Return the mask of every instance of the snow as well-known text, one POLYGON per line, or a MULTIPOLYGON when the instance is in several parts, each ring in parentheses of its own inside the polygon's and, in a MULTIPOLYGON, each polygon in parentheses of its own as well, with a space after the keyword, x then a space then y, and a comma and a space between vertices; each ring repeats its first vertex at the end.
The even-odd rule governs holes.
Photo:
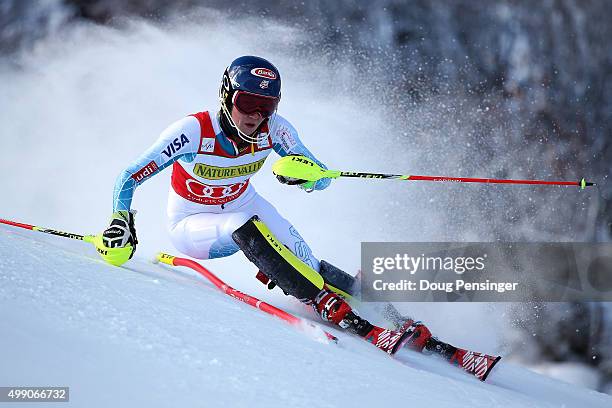
MULTIPOLYGON (((362 341, 327 327, 342 339, 339 345, 326 344, 316 332, 304 333, 220 293, 191 271, 150 264, 149 260, 156 251, 175 253, 166 234, 165 218, 169 173, 165 172, 144 183, 135 194, 136 222, 140 241, 136 258, 121 269, 104 265, 89 245, 0 225, 0 385, 70 385, 72 406, 323 406, 368 405, 384 403, 436 406, 522 406, 612 406, 610 397, 546 378, 502 360, 485 385, 435 358, 409 353, 392 360, 362 341)), ((280 113, 293 122, 307 146, 324 162, 339 169, 385 172, 432 170, 426 158, 437 157, 426 145, 412 152, 397 148, 397 135, 405 132, 376 107, 336 86, 339 80, 358 85, 365 78, 331 70, 322 55, 295 56, 294 46, 311 35, 256 18, 235 23, 209 15, 166 29, 136 20, 119 29, 90 25, 66 28, 60 36, 45 39, 20 57, 0 65, 0 76, 6 97, 0 99, 3 150, 0 217, 80 233, 99 233, 109 220, 114 179, 127 164, 150 145, 165 126, 188 113, 218 106, 217 91, 222 71, 233 58, 246 53, 266 56, 282 70, 284 85, 280 113)), ((431 241, 461 238, 451 227, 470 224, 471 209, 454 214, 458 204, 436 188, 425 192, 416 185, 405 188, 393 183, 336 181, 329 190, 310 194, 278 184, 271 174, 272 156, 252 183, 298 229, 317 255, 350 272, 358 270, 360 241, 431 241), (453 219, 446 218, 446 206, 453 209, 453 219), (421 206, 430 200, 439 206, 421 206)), ((486 353, 499 353, 507 327, 504 304, 405 304, 397 307, 426 323, 439 338, 486 353)), ((208 261, 204 264, 236 288, 299 315, 312 318, 310 311, 278 290, 268 291, 253 278, 257 269, 239 254, 226 259, 208 261)), ((488 231, 483 223, 476 231, 486 238, 488 231)), ((371 309, 366 304, 359 310, 369 318, 371 309)))
POLYGON ((559 380, 574 384, 578 384, 586 388, 597 389, 600 379, 600 375, 597 370, 582 363, 571 362, 550 363, 544 363, 536 365, 533 369, 534 371, 559 380))
MULTIPOLYGON (((222 294, 206 281, 187 270, 158 265, 137 257, 120 269, 102 263, 88 244, 6 226, 0 227, 0 385, 69 386, 71 401, 65 406, 90 407, 244 406, 303 407, 369 406, 377 404, 447 407, 607 407, 612 405, 612 397, 548 378, 501 360, 485 384, 435 357, 404 351, 394 360, 361 339, 328 327, 340 340, 339 344, 328 343, 222 294)), ((268 294, 270 302, 278 298, 268 294)), ((301 315, 310 315, 303 307, 301 315)))

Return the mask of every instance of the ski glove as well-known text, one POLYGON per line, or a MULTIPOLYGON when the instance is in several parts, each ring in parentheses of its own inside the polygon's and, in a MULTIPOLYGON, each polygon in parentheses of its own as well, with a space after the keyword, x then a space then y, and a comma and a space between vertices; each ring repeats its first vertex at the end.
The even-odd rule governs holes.
POLYGON ((98 252, 105 261, 112 265, 119 266, 131 259, 136 249, 136 245, 138 242, 135 229, 134 220, 135 211, 118 211, 112 215, 109 227, 100 235, 95 237, 94 243, 98 252))
MULTIPOLYGON (((302 179, 279 175, 276 175, 278 181, 284 184, 291 185, 297 185, 301 189, 308 193, 318 189, 321 190, 327 188, 330 183, 331 179, 327 178, 323 178, 315 181, 309 181, 302 179)), ((313 158, 309 157, 308 158, 314 161, 325 170, 327 167, 313 158)), ((288 156, 302 156, 299 154, 291 154, 288 156)))
POLYGON ((309 181, 298 185, 298 187, 308 193, 310 193, 315 190, 316 181, 309 181))
POLYGON ((306 181, 306 180, 289 177, 282 176, 280 175, 276 175, 277 178, 281 183, 289 185, 297 185, 301 189, 309 193, 314 191, 315 187, 316 181, 306 181))
POLYGON ((283 184, 292 185, 300 185, 308 182, 306 180, 289 177, 284 176, 280 175, 276 175, 277 180, 283 184))

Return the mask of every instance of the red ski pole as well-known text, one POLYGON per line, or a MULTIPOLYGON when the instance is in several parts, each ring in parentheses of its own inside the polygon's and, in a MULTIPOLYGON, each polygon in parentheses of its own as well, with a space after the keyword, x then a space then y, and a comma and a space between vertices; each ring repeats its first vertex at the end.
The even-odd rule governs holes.
POLYGON ((91 243, 94 237, 93 235, 81 235, 42 227, 23 223, 8 220, 4 219, 0 219, 0 224, 4 224, 16 227, 44 233, 52 235, 59 236, 72 239, 81 240, 86 242, 91 243))
MULTIPOLYGON (((195 271, 207 279, 224 293, 264 312, 278 317, 293 325, 299 326, 306 323, 312 326, 315 326, 285 311, 235 289, 224 282, 213 273, 197 262, 184 258, 177 257, 159 252, 156 257, 158 261, 171 266, 182 266, 187 267, 195 271)), ((324 332, 327 338, 332 341, 337 342, 338 338, 325 331, 324 332)))
POLYGON ((323 168, 313 161, 303 156, 289 155, 278 160, 273 166, 273 173, 278 176, 296 180, 315 181, 325 178, 338 178, 342 177, 353 178, 382 179, 393 179, 413 181, 451 182, 474 183, 512 184, 533 185, 577 186, 581 189, 595 185, 595 183, 587 181, 583 178, 577 181, 560 181, 538 180, 508 179, 462 177, 436 176, 412 175, 389 174, 362 172, 351 172, 347 171, 331 170, 323 168))

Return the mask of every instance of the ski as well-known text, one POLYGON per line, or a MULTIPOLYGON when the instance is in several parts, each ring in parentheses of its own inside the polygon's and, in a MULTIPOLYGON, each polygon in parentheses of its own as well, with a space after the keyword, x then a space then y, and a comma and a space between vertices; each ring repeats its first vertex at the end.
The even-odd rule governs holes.
MULTIPOLYGON (((420 323, 400 313, 392 303, 387 303, 381 312, 384 319, 393 325, 394 330, 379 328, 375 341, 379 338, 393 340, 392 346, 386 348, 381 346, 370 338, 365 339, 392 355, 403 348, 407 348, 428 354, 435 354, 442 357, 452 365, 460 367, 480 380, 485 381, 492 369, 500 360, 501 356, 494 356, 456 347, 442 341, 431 335, 428 330, 423 335, 420 340, 417 335, 418 331, 411 325, 420 323)), ((321 273, 328 284, 341 295, 357 308, 360 303, 359 294, 360 280, 360 270, 355 277, 322 260, 321 265, 321 273)))
POLYGON ((494 366, 501 360, 501 356, 496 356, 490 355, 456 347, 432 337, 429 340, 425 348, 426 352, 436 354, 442 357, 452 365, 460 367, 468 373, 474 376, 484 382, 487 378, 494 366))
MULTIPOLYGON (((480 380, 485 381, 494 366, 501 360, 501 356, 494 356, 457 347, 442 341, 432 335, 426 341, 423 348, 420 343, 417 347, 410 347, 413 343, 410 337, 405 340, 398 350, 403 346, 428 354, 438 355, 448 361, 451 365, 459 367, 480 380)), ((406 326, 413 325, 413 320, 402 315, 390 302, 384 308, 383 315, 391 321, 401 331, 407 331, 406 326)))

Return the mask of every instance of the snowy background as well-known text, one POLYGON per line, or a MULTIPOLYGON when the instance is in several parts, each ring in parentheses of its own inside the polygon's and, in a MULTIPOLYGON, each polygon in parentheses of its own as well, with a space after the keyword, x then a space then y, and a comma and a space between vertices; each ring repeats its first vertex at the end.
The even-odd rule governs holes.
MULTIPOLYGON (((276 183, 269 170, 272 160, 254 179, 255 187, 295 224, 317 255, 353 273, 358 269, 360 241, 610 241, 611 197, 608 179, 611 170, 612 54, 608 40, 612 30, 604 17, 611 14, 608 1, 495 2, 488 6, 466 1, 446 1, 435 7, 426 2, 368 1, 368 7, 342 2, 277 3, 235 2, 229 10, 217 2, 180 1, 168 6, 156 1, 38 1, 3 1, 0 5, 0 140, 2 144, 0 217, 81 233, 101 232, 110 216, 113 181, 127 163, 148 147, 166 125, 191 112, 217 108, 217 90, 223 68, 238 54, 261 54, 275 63, 283 75, 283 99, 279 111, 298 128, 303 140, 318 158, 333 168, 421 174, 573 179, 584 176, 598 182, 598 188, 580 192, 575 189, 381 183, 341 180, 325 191, 309 195, 276 183)), ((401 304, 397 306, 424 321, 443 339, 491 353, 503 353, 508 359, 585 386, 612 394, 612 327, 609 305, 401 304)), ((159 250, 174 252, 165 232, 165 206, 169 174, 161 174, 140 187, 134 201, 140 241, 137 256, 142 263, 159 250)), ((205 263, 233 286, 271 299, 278 305, 299 311, 299 306, 275 292, 264 293, 253 278, 255 270, 241 254, 205 263)), ((23 310, 23 320, 46 304, 41 302, 29 309, 17 308, 24 299, 7 291, 16 266, 4 262, 0 275, 6 282, 0 298, 0 314, 23 310)), ((20 243, 1 230, 2 256, 15 260, 20 243)), ((23 340, 6 324, 1 331, 7 347, 23 340)), ((0 380, 28 378, 12 375, 3 365, 0 380)), ((53 241, 53 245, 75 251, 74 244, 53 241)), ((156 296, 141 290, 142 299, 156 296)))

